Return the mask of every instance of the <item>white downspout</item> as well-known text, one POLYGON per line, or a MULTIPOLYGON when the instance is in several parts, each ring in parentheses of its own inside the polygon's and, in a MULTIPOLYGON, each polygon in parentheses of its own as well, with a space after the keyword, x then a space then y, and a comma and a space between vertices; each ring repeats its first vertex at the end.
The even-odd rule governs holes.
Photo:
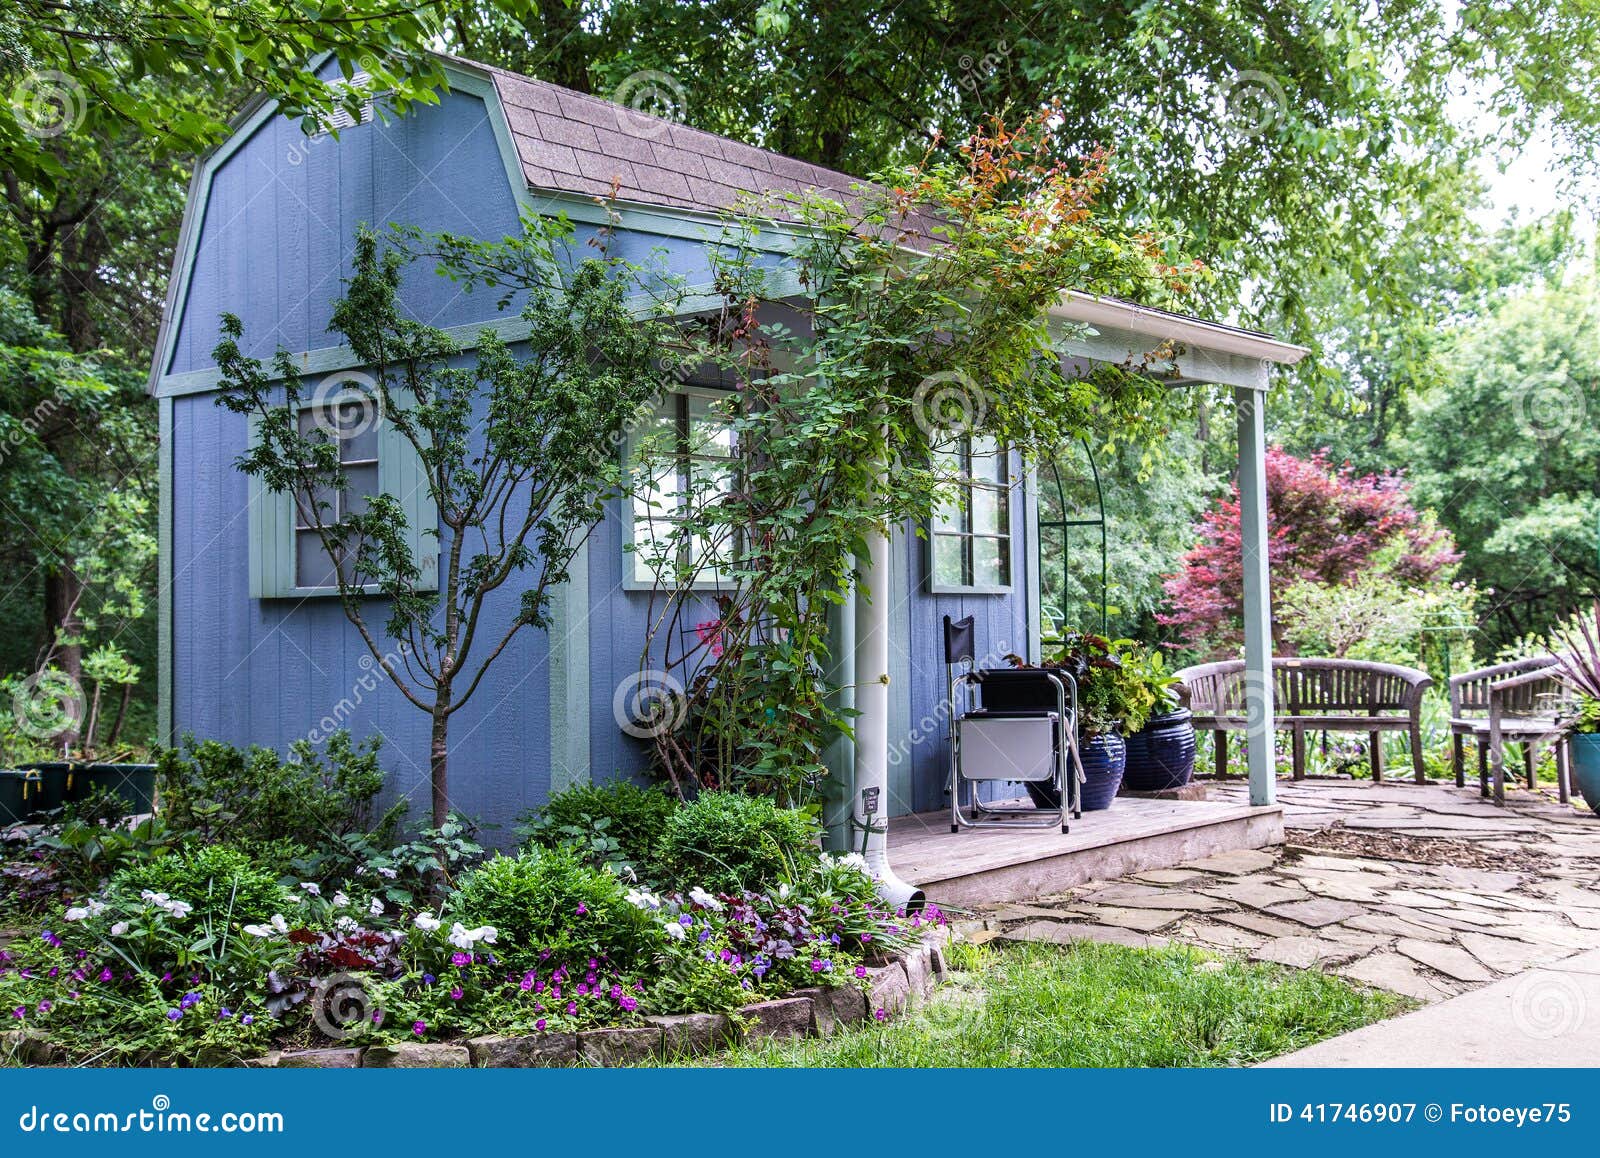
POLYGON ((856 746, 854 766, 855 782, 851 805, 855 847, 865 837, 864 853, 870 874, 877 880, 880 894, 894 909, 916 910, 927 900, 923 891, 899 879, 888 864, 887 833, 890 803, 888 784, 889 722, 889 607, 893 601, 890 586, 889 541, 885 534, 874 532, 868 536, 868 555, 861 563, 855 601, 855 705, 858 712, 854 725, 856 746))

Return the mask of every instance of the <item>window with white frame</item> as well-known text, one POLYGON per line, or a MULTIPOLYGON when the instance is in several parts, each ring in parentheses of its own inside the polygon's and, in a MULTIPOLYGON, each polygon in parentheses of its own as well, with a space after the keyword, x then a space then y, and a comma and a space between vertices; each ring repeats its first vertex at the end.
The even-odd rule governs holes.
POLYGON ((732 397, 728 392, 688 387, 663 397, 633 436, 628 455, 637 480, 631 513, 630 557, 624 564, 630 588, 711 587, 723 582, 736 550, 730 533, 711 543, 701 534, 685 535, 679 529, 689 516, 729 492, 735 476, 735 447, 728 406, 732 397), (681 581, 686 574, 692 579, 687 585, 681 581))
POLYGON ((935 510, 930 528, 931 587, 936 592, 1004 592, 1012 587, 1011 516, 1011 480, 1008 454, 989 436, 961 436, 935 452, 933 468, 953 483, 951 495, 935 510))

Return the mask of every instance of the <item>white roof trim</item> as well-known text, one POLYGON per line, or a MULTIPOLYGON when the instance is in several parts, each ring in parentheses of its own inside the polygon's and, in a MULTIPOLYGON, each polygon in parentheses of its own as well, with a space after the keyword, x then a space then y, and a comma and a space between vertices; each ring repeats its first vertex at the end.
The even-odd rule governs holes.
POLYGON ((1124 331, 1163 341, 1171 341, 1220 353, 1239 355, 1285 365, 1295 364, 1311 351, 1306 347, 1281 341, 1263 334, 1139 305, 1115 298, 1094 296, 1076 291, 1065 291, 1059 303, 1049 311, 1051 317, 1124 331))

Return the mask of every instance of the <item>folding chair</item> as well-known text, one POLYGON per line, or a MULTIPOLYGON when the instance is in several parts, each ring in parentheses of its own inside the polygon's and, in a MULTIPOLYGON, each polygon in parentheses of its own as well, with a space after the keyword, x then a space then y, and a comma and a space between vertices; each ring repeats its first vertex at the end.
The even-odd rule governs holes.
POLYGON ((951 832, 980 827, 1054 827, 1069 832, 1068 817, 1080 818, 1082 769, 1077 750, 1077 682, 1069 672, 1037 669, 976 669, 973 617, 955 621, 945 615, 944 624, 950 730, 950 762, 947 786, 952 801, 951 832), (983 802, 980 787, 1000 782, 1023 783, 1033 801, 1027 806, 983 802))

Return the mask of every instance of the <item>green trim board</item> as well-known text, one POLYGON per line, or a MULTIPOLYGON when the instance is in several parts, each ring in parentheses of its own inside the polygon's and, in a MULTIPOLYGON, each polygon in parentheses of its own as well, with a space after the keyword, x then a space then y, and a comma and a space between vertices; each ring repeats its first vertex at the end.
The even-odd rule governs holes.
POLYGON ((547 635, 548 702, 550 749, 550 795, 592 781, 590 719, 589 553, 592 545, 587 537, 571 561, 567 583, 562 584, 552 602, 552 619, 547 635))
MULTIPOLYGON (((1266 391, 1270 385, 1270 364, 1263 359, 1211 349, 1191 343, 1177 343, 1170 357, 1152 361, 1149 368, 1152 376, 1176 387, 1205 382, 1259 391, 1266 391)), ((1161 339, 1129 329, 1052 320, 1048 325, 1058 348, 1065 356, 1086 358, 1097 362, 1135 367, 1163 345, 1161 339)))
POLYGON ((173 478, 174 472, 174 401, 169 397, 158 401, 158 643, 157 702, 158 734, 161 743, 172 747, 176 742, 173 694, 175 671, 173 620, 174 514, 173 478))

